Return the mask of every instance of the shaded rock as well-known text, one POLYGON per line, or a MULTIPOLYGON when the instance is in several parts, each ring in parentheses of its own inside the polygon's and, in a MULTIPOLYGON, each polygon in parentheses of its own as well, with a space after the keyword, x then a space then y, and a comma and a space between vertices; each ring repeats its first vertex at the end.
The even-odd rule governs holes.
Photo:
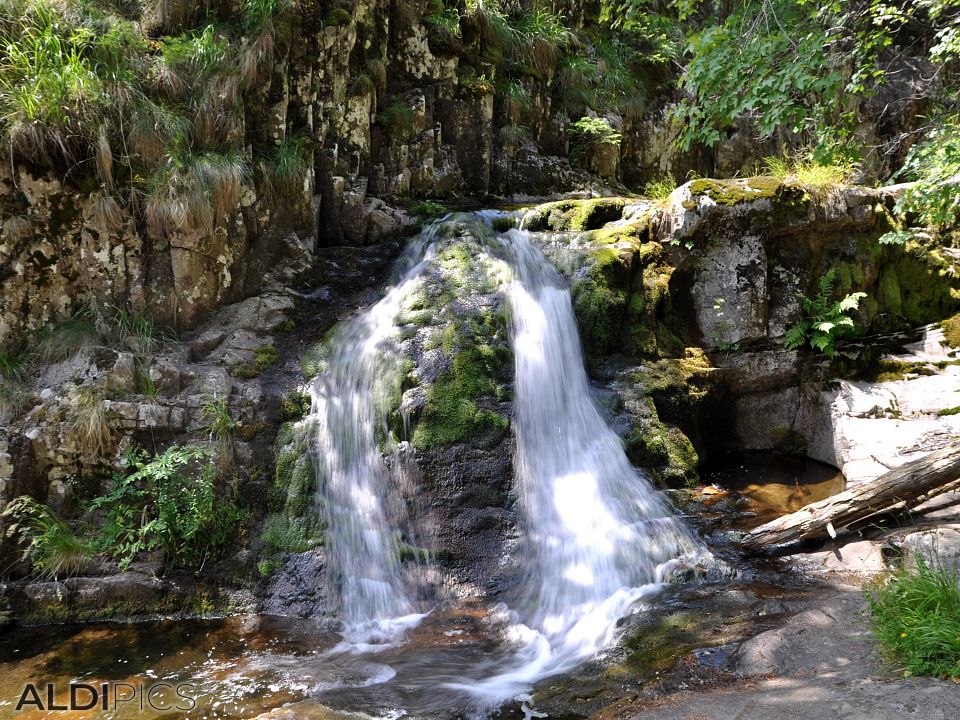
POLYGON ((271 577, 258 610, 265 614, 288 615, 302 617, 314 617, 330 612, 326 590, 326 557, 323 548, 315 548, 303 553, 291 554, 285 557, 281 568, 271 577))

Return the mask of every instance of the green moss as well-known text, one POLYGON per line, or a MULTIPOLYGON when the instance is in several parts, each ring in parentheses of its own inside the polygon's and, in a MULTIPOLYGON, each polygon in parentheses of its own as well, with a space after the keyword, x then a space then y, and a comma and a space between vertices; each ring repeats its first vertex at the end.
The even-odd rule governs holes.
POLYGON ((785 427, 778 427, 771 430, 771 437, 773 445, 773 449, 779 452, 798 455, 806 455, 808 446, 808 440, 802 433, 785 427))
POLYGON ((235 377, 239 379, 251 379, 257 377, 266 369, 274 365, 278 362, 279 356, 278 352, 272 344, 265 344, 254 349, 252 362, 246 363, 237 363, 230 368, 230 373, 235 377))
POLYGON ((960 312, 941 323, 941 327, 943 330, 946 343, 951 347, 955 348, 960 347, 960 312))
POLYGON ((253 363, 237 363, 230 367, 230 374, 237 379, 252 379, 259 376, 260 372, 253 363))
POLYGON ((950 408, 942 409, 937 411, 937 416, 945 416, 960 415, 960 406, 956 406, 950 408))
POLYGON ((285 421, 294 421, 299 420, 310 412, 311 404, 311 398, 309 394, 301 391, 290 391, 280 400, 279 413, 281 419, 285 421))
POLYGON ((277 349, 272 344, 265 344, 254 349, 254 365, 260 369, 261 371, 276 364, 280 358, 277 349))
POLYGON ((50 600, 36 601, 13 608, 15 616, 24 621, 39 623, 84 622, 125 619, 158 615, 187 617, 236 612, 236 608, 229 594, 216 587, 205 586, 185 592, 171 591, 159 597, 139 597, 135 594, 128 599, 116 600, 107 603, 99 602, 95 595, 90 597, 97 602, 93 604, 85 595, 79 594, 72 597, 65 595, 50 600))
POLYGON ((254 423, 245 423, 241 425, 237 433, 239 438, 245 442, 249 442, 259 433, 266 429, 267 425, 265 421, 261 420, 254 423))
POLYGON ((301 371, 304 377, 308 379, 314 377, 324 371, 326 367, 328 358, 328 352, 327 345, 322 341, 311 344, 304 353, 301 359, 301 371))
POLYGON ((898 316, 902 315, 902 300, 899 283, 894 269, 888 267, 881 272, 880 281, 880 300, 883 304, 888 312, 898 316))
MULTIPOLYGON (((278 435, 273 488, 268 499, 270 513, 264 522, 260 537, 269 552, 303 552, 322 543, 325 526, 322 520, 322 514, 316 510, 317 474, 313 461, 303 442, 298 442, 294 426, 288 423, 285 430, 278 435)), ((269 556, 263 559, 270 561, 276 559, 269 556)))
POLYGON ((704 179, 696 179, 689 182, 689 189, 692 196, 705 195, 719 205, 733 206, 740 203, 773 198, 784 188, 784 182, 772 177, 761 176, 751 178, 726 180, 704 179))
POLYGON ((426 406, 416 426, 412 441, 414 446, 421 449, 451 443, 492 430, 503 431, 509 426, 509 421, 497 413, 479 408, 475 401, 482 397, 494 397, 497 393, 497 385, 492 378, 503 363, 502 357, 487 345, 474 345, 461 349, 455 356, 450 370, 438 377, 428 389, 426 406))
MULTIPOLYGON (((272 550, 283 553, 300 553, 322 544, 323 540, 323 528, 309 519, 291 517, 284 513, 275 513, 266 518, 261 535, 262 542, 272 550)), ((265 558, 269 560, 274 558, 265 558)))
POLYGON ((702 621, 689 612, 678 612, 659 618, 624 641, 624 646, 628 653, 621 667, 611 668, 610 672, 616 675, 625 670, 631 677, 648 677, 669 670, 679 658, 704 645, 702 621))
POLYGON ((627 201, 622 198, 599 198, 583 200, 563 200, 538 206, 528 213, 525 226, 532 230, 551 230, 557 232, 575 231, 579 232, 597 229, 610 222, 620 219, 627 201))
POLYGON ((352 14, 344 8, 340 7, 332 8, 323 21, 325 26, 340 26, 349 25, 352 21, 352 14))
MULTIPOLYGON (((899 316, 909 324, 917 325, 936 321, 955 312, 960 305, 960 291, 955 285, 952 262, 944 258, 939 247, 929 244, 923 245, 910 241, 902 249, 894 245, 891 251, 898 254, 892 266, 900 292, 899 316)), ((887 308, 891 313, 895 308, 887 308)))

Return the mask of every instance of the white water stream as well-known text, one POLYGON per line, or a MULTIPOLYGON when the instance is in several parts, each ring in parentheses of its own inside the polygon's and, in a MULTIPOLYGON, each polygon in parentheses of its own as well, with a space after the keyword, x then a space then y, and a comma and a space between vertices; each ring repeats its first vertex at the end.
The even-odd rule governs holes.
POLYGON ((537 680, 569 670, 611 644, 617 622, 639 598, 660 586, 678 564, 707 552, 642 473, 629 463, 620 439, 603 419, 590 390, 570 295, 562 279, 524 230, 511 230, 502 237, 517 273, 509 290, 515 369, 514 425, 517 443, 515 469, 523 517, 525 577, 518 598, 510 603, 517 622, 512 631, 519 648, 513 661, 490 677, 460 686, 481 700, 481 709, 489 710, 506 700, 523 694, 537 680))
POLYGON ((398 329, 394 322, 403 301, 433 256, 432 233, 438 226, 431 226, 402 254, 397 267, 398 281, 389 289, 384 298, 335 331, 326 370, 313 382, 311 416, 315 423, 312 447, 318 485, 322 490, 328 528, 326 539, 330 572, 338 589, 344 640, 359 647, 394 641, 423 617, 415 608, 399 557, 400 530, 397 519, 404 515, 391 474, 397 466, 384 461, 380 442, 389 432, 385 407, 400 360, 396 345, 398 329))
MULTIPOLYGON (((518 594, 509 600, 513 657, 447 686, 469 694, 479 715, 523 694, 539 679, 569 670, 611 644, 617 622, 638 599, 664 582, 676 564, 706 552, 644 475, 629 463, 618 436, 610 429, 592 398, 569 292, 561 278, 523 230, 511 230, 493 242, 514 270, 514 279, 508 287, 516 377, 513 426, 516 434, 516 483, 522 512, 524 580, 518 594)), ((328 539, 330 570, 338 580, 345 641, 360 644, 393 642, 421 618, 405 582, 399 558, 395 484, 377 442, 388 432, 382 400, 390 390, 386 385, 398 360, 395 320, 404 300, 435 253, 430 229, 405 254, 405 272, 384 298, 338 331, 327 370, 313 385, 313 413, 317 423, 314 449, 329 522, 328 539)))

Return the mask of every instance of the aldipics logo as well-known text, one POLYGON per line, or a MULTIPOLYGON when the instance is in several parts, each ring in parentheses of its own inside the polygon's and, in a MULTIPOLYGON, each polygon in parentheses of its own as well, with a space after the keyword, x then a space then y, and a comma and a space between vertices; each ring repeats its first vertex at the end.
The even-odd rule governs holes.
POLYGON ((124 708, 161 711, 187 711, 196 708, 197 686, 191 683, 174 684, 161 681, 148 684, 133 684, 122 682, 94 683, 71 682, 66 688, 58 687, 53 683, 30 683, 25 686, 16 705, 17 712, 33 709, 49 712, 67 712, 97 709, 107 710, 124 708))

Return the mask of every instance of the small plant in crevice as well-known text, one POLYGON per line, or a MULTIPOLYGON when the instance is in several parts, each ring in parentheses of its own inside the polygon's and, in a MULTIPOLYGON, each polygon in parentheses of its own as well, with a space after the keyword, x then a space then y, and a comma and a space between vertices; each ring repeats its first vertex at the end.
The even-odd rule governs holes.
POLYGON ((504 113, 513 125, 518 125, 523 119, 524 115, 531 108, 532 100, 529 90, 520 80, 511 79, 499 83, 496 89, 504 113))
POLYGON ((810 154, 806 156, 802 155, 776 157, 772 156, 763 159, 766 173, 782 180, 794 180, 803 186, 822 187, 841 185, 848 182, 854 170, 853 164, 839 160, 829 164, 816 161, 810 154))
POLYGON ((850 293, 838 300, 832 300, 837 269, 832 267, 820 277, 816 295, 812 298, 800 295, 803 316, 789 329, 784 337, 784 347, 789 350, 795 350, 808 346, 828 356, 833 356, 836 350, 835 345, 838 339, 853 332, 856 326, 851 314, 859 308, 860 301, 868 296, 863 292, 850 293))
POLYGON ((306 179, 311 166, 307 143, 303 138, 293 137, 284 140, 277 148, 274 154, 262 164, 263 174, 266 192, 276 201, 291 200, 303 197, 306 191, 306 179))
POLYGON ((220 448, 227 449, 232 447, 233 438, 240 425, 230 414, 228 398, 215 393, 204 395, 200 411, 205 424, 196 429, 208 432, 210 441, 215 441, 220 448))
POLYGON ((739 352, 740 348, 740 343, 731 341, 734 327, 732 322, 727 318, 726 311, 726 299, 719 297, 714 299, 713 309, 716 321, 712 334, 712 338, 715 343, 718 350, 724 353, 739 352))
POLYGON ((659 178, 648 181, 643 187, 642 192, 642 196, 655 200, 666 200, 676 188, 676 183, 672 177, 666 175, 659 178))
POLYGON ((265 344, 254 349, 252 361, 250 362, 236 364, 230 368, 231 375, 239 379, 251 379, 259 376, 264 370, 277 364, 279 360, 279 355, 274 345, 270 344, 265 344))
POLYGON ((458 83, 463 90, 471 94, 478 96, 490 95, 495 93, 495 83, 483 73, 478 75, 474 72, 467 71, 458 75, 458 83))
POLYGON ((100 344, 101 338, 95 323, 86 314, 81 314, 73 318, 49 326, 40 331, 35 338, 31 352, 34 359, 43 364, 49 364, 67 359, 76 355, 87 352, 100 344))
POLYGON ((449 8, 445 6, 442 0, 431 0, 427 3, 426 14, 424 19, 428 32, 428 37, 431 49, 443 52, 456 52, 461 46, 460 16, 458 11, 454 8, 449 8))
POLYGON ((421 222, 426 223, 432 222, 447 214, 448 212, 447 208, 441 203, 429 200, 421 200, 410 205, 409 210, 411 214, 418 218, 421 222))
POLYGON ((22 557, 41 578, 57 579, 76 574, 84 569, 94 555, 94 549, 90 542, 78 537, 68 525, 49 508, 29 496, 24 495, 16 498, 8 504, 0 517, 5 527, 5 537, 25 546, 22 557))
POLYGON ((902 666, 906 676, 924 675, 960 679, 960 579, 956 565, 936 564, 930 565, 923 557, 918 555, 915 569, 902 569, 866 591, 872 617, 871 626, 876 638, 892 660, 902 666))
POLYGON ((414 134, 416 121, 414 111, 407 105, 398 100, 392 102, 376 115, 376 121, 393 140, 404 142, 411 140, 414 134))

